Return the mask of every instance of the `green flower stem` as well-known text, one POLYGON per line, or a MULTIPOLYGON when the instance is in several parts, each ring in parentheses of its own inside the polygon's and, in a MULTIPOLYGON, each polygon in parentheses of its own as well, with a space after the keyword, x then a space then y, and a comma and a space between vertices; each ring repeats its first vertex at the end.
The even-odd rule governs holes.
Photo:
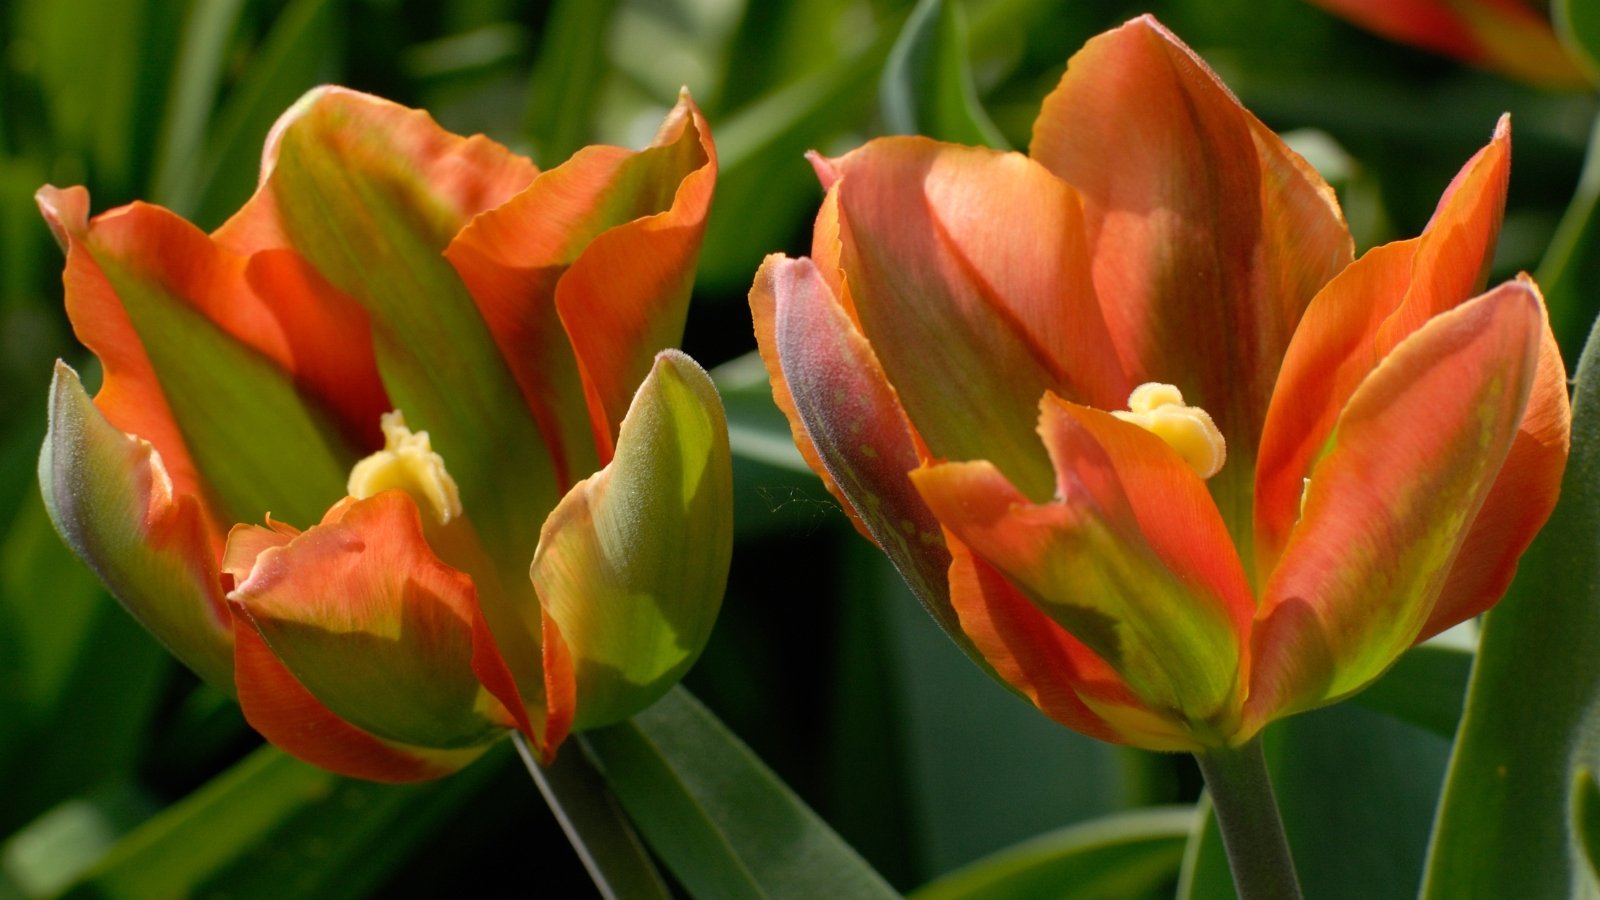
POLYGON ((601 896, 610 900, 618 898, 671 899, 670 893, 638 835, 610 793, 600 772, 596 770, 574 741, 547 767, 541 766, 521 733, 513 732, 513 740, 528 771, 590 875, 601 896))
POLYGON ((1211 750, 1195 756, 1207 784, 1240 900, 1299 900, 1302 895, 1265 762, 1260 735, 1238 748, 1211 750))

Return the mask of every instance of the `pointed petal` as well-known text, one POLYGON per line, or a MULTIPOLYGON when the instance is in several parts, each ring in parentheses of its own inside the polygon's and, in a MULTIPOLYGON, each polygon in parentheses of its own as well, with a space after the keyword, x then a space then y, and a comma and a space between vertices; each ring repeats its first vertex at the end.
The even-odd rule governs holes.
POLYGON ((171 447, 190 456, 183 489, 208 497, 225 519, 253 518, 270 509, 295 520, 312 521, 341 494, 346 471, 356 455, 321 405, 308 402, 292 373, 294 362, 280 321, 247 285, 244 259, 223 251, 189 223, 159 207, 136 203, 98 216, 73 233, 67 273, 68 310, 90 350, 106 353, 108 389, 96 403, 115 421, 147 428, 165 457, 171 447), (122 403, 156 402, 151 410, 123 409, 122 403))
POLYGON ((1418 636, 1428 620, 1447 577, 1517 435, 1538 370, 1545 316, 1537 295, 1527 284, 1512 282, 1441 315, 1401 343, 1357 389, 1341 415, 1326 453, 1311 474, 1303 515, 1266 587, 1252 646, 1255 665, 1249 712, 1256 724, 1347 695, 1381 674, 1418 636))
POLYGON ((654 189, 673 199, 661 212, 636 218, 599 235, 573 264, 557 286, 556 304, 580 363, 591 414, 607 426, 596 434, 603 461, 609 459, 612 444, 634 395, 634 388, 650 372, 656 353, 681 342, 689 297, 716 176, 716 154, 707 125, 686 94, 665 122, 655 145, 639 155, 654 189))
POLYGON ((1466 164, 1449 187, 1421 237, 1373 249, 1332 281, 1312 302, 1285 357, 1262 438, 1256 477, 1256 571, 1266 574, 1273 566, 1298 515, 1303 483, 1352 393, 1397 344, 1437 315, 1482 291, 1499 229, 1509 171, 1509 122, 1503 117, 1490 144, 1466 164))
POLYGON ((1424 640, 1460 622, 1484 612, 1503 596, 1516 572, 1518 560, 1549 517, 1556 503, 1567 459, 1572 428, 1566 369, 1546 315, 1535 381, 1523 419, 1501 471, 1465 539, 1437 603, 1417 640, 1424 640))
MULTIPOLYGON (((378 364, 389 395, 414 429, 429 431, 435 449, 444 457, 492 557, 503 560, 527 560, 536 545, 539 516, 559 499, 557 477, 542 434, 474 301, 442 252, 471 216, 508 198, 532 179, 532 167, 485 138, 460 138, 441 130, 426 114, 354 92, 328 89, 312 92, 278 122, 269 145, 262 184, 252 204, 269 204, 279 235, 330 284, 359 303, 371 320, 378 364)), ((265 241, 257 232, 237 233, 224 226, 229 239, 265 241)), ((265 231, 265 215, 252 211, 249 228, 265 231)))
POLYGON ((884 551, 928 613, 967 654, 982 665, 982 657, 962 629, 951 605, 947 571, 951 564, 941 528, 907 476, 922 462, 917 437, 872 351, 809 259, 791 260, 775 255, 766 259, 749 294, 760 349, 773 385, 775 399, 789 419, 797 445, 857 527, 884 551))
POLYGON ((227 598, 234 612, 254 629, 297 680, 329 710, 360 729, 390 741, 440 749, 460 749, 484 743, 515 723, 510 715, 485 689, 474 674, 475 636, 481 616, 472 580, 438 560, 427 543, 415 503, 401 491, 385 491, 365 500, 347 500, 335 506, 319 525, 259 554, 248 575, 227 598))
POLYGON ((616 722, 649 705, 681 677, 704 648, 721 601, 731 554, 731 461, 722 406, 708 376, 690 358, 671 350, 661 352, 622 424, 615 457, 603 471, 575 486, 546 521, 530 575, 549 620, 555 623, 562 650, 569 653, 575 687, 574 729, 616 722))
POLYGON ((1319 177, 1241 106, 1197 55, 1148 15, 1092 40, 1072 58, 1058 87, 1046 99, 1035 127, 1029 153, 1081 193, 1094 265, 1093 283, 1105 306, 1110 331, 1131 382, 1175 383, 1189 403, 1208 410, 1227 439, 1231 462, 1210 485, 1232 529, 1241 536, 1248 533, 1251 464, 1279 363, 1302 312, 1318 288, 1350 262, 1352 246, 1331 191, 1319 177))
MULTIPOLYGON (((115 430, 140 436, 154 447, 172 481, 174 494, 198 497, 204 508, 207 493, 143 344, 119 298, 82 241, 88 230, 89 193, 82 187, 63 189, 46 186, 36 196, 42 214, 68 254, 63 278, 67 312, 79 341, 100 360, 103 370, 102 385, 95 404, 115 430)), ((213 537, 220 553, 222 538, 220 530, 213 537)))
POLYGON ((470 289, 551 446, 557 448, 562 489, 609 458, 615 426, 656 351, 679 341, 690 282, 715 175, 715 153, 703 120, 685 97, 653 146, 637 153, 603 145, 583 149, 564 165, 544 173, 507 203, 478 217, 455 238, 445 253, 470 289))
POLYGON ((97 575, 129 613, 202 678, 224 690, 232 691, 231 639, 212 542, 212 529, 196 497, 178 493, 159 452, 149 442, 122 432, 102 415, 85 393, 75 371, 58 362, 51 389, 48 432, 39 463, 39 478, 52 522, 70 547, 97 575))
POLYGON ((1227 532, 1202 482, 1160 438, 1101 412, 1050 398, 1043 403, 1040 430, 1058 472, 1057 500, 1034 505, 988 462, 938 464, 913 472, 913 481, 943 525, 1020 589, 1043 612, 1102 658, 1150 709, 1163 710, 1190 724, 1195 740, 1205 745, 1227 739, 1236 723, 1243 676, 1242 649, 1254 603, 1227 532))
POLYGON ((304 761, 345 776, 390 783, 406 783, 442 777, 459 770, 481 754, 486 746, 453 750, 431 750, 383 740, 357 728, 330 712, 294 677, 252 626, 236 614, 234 618, 235 647, 234 666, 238 676, 240 705, 250 725, 275 746, 304 761))
POLYGON ((1049 467, 1031 433, 1039 396, 1051 389, 1102 406, 1121 405, 1128 392, 1090 284, 1080 205, 1074 191, 1025 156, 940 144, 920 138, 881 139, 832 163, 841 175, 836 185, 843 265, 863 330, 934 455, 952 459, 991 459, 1031 494, 1049 490, 1049 467))

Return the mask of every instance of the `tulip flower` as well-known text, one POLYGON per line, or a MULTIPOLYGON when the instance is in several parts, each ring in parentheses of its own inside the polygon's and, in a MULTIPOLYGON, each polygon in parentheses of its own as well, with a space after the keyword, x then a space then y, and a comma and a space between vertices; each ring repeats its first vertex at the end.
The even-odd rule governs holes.
POLYGON ((1421 236, 1375 249, 1358 259, 1332 191, 1312 169, 1237 102, 1201 59, 1148 16, 1089 41, 1043 104, 1027 156, 906 137, 880 138, 838 158, 812 158, 826 191, 808 258, 768 257, 750 293, 760 350, 798 446, 860 530, 889 556, 928 610, 972 657, 1054 720, 1096 738, 1156 750, 1208 753, 1248 744, 1269 721, 1344 698, 1377 678, 1409 647, 1489 608, 1505 591, 1519 556, 1552 510, 1566 458, 1570 415, 1564 371, 1537 287, 1524 276, 1484 291, 1509 177, 1509 122, 1455 177, 1421 236))
POLYGON ((1474 66, 1494 71, 1536 86, 1558 89, 1582 89, 1590 84, 1585 72, 1556 36, 1547 15, 1524 0, 1311 0, 1314 4, 1385 37, 1456 58, 1474 66))
POLYGON ((344 89, 313 90, 278 122, 268 139, 259 189, 242 210, 210 236, 159 206, 136 203, 91 217, 85 190, 42 188, 38 202, 66 252, 65 303, 77 335, 102 363, 104 382, 92 401, 66 364, 57 366, 40 477, 54 525, 127 609, 199 676, 237 695, 249 723, 284 750, 338 773, 393 782, 435 777, 460 767, 515 728, 548 760, 569 731, 621 720, 651 703, 682 675, 704 645, 719 606, 731 550, 730 463, 721 404, 705 372, 677 350, 717 162, 702 116, 685 94, 645 151, 593 146, 547 172, 490 139, 450 135, 423 113, 344 89))

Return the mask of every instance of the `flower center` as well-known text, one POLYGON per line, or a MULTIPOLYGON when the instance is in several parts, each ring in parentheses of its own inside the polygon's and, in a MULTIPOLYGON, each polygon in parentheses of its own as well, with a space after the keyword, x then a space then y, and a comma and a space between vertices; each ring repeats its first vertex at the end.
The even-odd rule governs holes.
POLYGON ((1171 446, 1200 478, 1206 479, 1216 474, 1224 464, 1226 453, 1224 438, 1208 413, 1201 408, 1185 405, 1180 391, 1173 385, 1152 382, 1143 384, 1134 389, 1129 399, 1129 411, 1113 411, 1112 415, 1150 431, 1171 446))
POLYGON ((397 410, 381 416, 381 427, 385 436, 386 447, 360 461, 351 470, 347 486, 348 495, 362 500, 388 489, 399 489, 411 496, 424 515, 426 524, 445 525, 462 514, 462 508, 457 485, 447 471, 442 456, 432 451, 427 431, 413 432, 407 427, 402 413, 397 410))

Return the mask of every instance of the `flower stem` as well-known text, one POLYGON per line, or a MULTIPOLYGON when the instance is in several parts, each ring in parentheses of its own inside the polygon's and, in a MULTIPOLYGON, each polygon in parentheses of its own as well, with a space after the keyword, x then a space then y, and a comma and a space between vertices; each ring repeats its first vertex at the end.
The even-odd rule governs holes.
POLYGON ((522 734, 513 732, 513 740, 526 767, 603 898, 636 898, 670 900, 670 893, 638 835, 610 793, 603 778, 575 744, 570 746, 547 767, 540 765, 522 734))
POLYGON ((1207 784, 1240 900, 1298 900, 1302 895, 1265 762, 1259 734, 1241 747, 1216 749, 1196 754, 1197 761, 1207 784))

